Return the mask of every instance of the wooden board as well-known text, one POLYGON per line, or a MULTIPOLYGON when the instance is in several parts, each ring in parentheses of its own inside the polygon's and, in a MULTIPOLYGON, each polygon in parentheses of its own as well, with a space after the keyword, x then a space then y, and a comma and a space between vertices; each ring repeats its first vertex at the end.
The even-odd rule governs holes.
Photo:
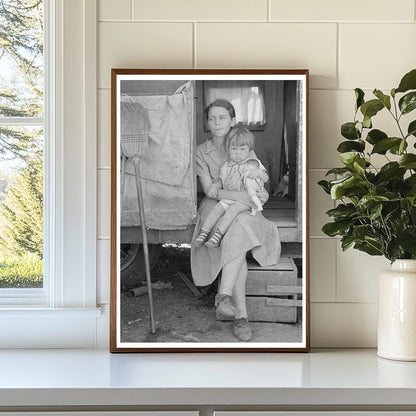
MULTIPOLYGON (((246 303, 249 320, 251 322, 267 322, 293 324, 297 322, 297 310, 296 306, 277 305, 269 302, 267 297, 246 297, 246 303)), ((235 320, 233 318, 217 315, 217 320, 228 321, 235 320)), ((280 301, 286 301, 281 298, 280 301)), ((292 300, 287 300, 292 302, 292 300)))

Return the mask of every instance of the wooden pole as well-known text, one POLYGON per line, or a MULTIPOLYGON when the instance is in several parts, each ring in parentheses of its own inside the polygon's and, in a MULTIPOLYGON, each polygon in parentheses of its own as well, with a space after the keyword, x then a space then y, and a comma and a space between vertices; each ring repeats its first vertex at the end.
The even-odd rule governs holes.
POLYGON ((135 169, 136 183, 139 206, 141 228, 144 254, 146 277, 148 294, 149 306, 150 317, 151 331, 153 334, 156 332, 155 328, 155 324, 153 306, 152 289, 150 269, 149 256, 145 218, 144 206, 142 188, 141 178, 140 171, 140 161, 139 157, 133 157, 133 161, 135 169))

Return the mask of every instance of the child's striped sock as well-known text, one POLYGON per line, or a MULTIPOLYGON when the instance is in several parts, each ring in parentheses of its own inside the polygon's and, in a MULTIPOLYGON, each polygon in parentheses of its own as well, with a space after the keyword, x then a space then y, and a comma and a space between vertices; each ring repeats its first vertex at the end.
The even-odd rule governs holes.
POLYGON ((208 230, 201 229, 200 233, 199 234, 196 239, 195 238, 194 245, 197 247, 201 247, 207 239, 210 231, 208 230))
POLYGON ((217 228, 214 234, 205 244, 207 247, 214 248, 219 246, 221 241, 223 237, 223 233, 218 229, 217 228))

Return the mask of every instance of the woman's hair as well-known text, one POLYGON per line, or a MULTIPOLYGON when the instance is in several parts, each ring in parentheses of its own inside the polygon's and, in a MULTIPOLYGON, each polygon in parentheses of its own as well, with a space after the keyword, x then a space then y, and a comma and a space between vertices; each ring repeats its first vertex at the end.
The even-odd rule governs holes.
POLYGON ((206 119, 208 120, 209 112, 209 110, 213 107, 221 107, 227 110, 231 118, 235 118, 235 109, 233 105, 228 101, 223 99, 217 99, 211 103, 206 107, 204 111, 206 119))
POLYGON ((240 126, 236 126, 231 129, 227 136, 227 150, 232 146, 242 146, 247 145, 251 151, 254 147, 254 136, 249 130, 244 127, 240 126))

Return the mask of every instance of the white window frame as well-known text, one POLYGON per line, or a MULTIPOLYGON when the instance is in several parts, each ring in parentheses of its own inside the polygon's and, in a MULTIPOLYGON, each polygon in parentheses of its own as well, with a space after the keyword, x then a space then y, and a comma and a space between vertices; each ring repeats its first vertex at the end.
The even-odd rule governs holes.
POLYGON ((45 72, 45 112, 45 137, 54 138, 45 140, 45 246, 44 265, 45 281, 43 289, 11 289, 3 293, 0 309, 0 347, 30 348, 35 347, 97 347, 97 318, 101 315, 96 303, 96 143, 96 48, 97 0, 45 0, 45 46, 45 68, 50 69, 45 72))

